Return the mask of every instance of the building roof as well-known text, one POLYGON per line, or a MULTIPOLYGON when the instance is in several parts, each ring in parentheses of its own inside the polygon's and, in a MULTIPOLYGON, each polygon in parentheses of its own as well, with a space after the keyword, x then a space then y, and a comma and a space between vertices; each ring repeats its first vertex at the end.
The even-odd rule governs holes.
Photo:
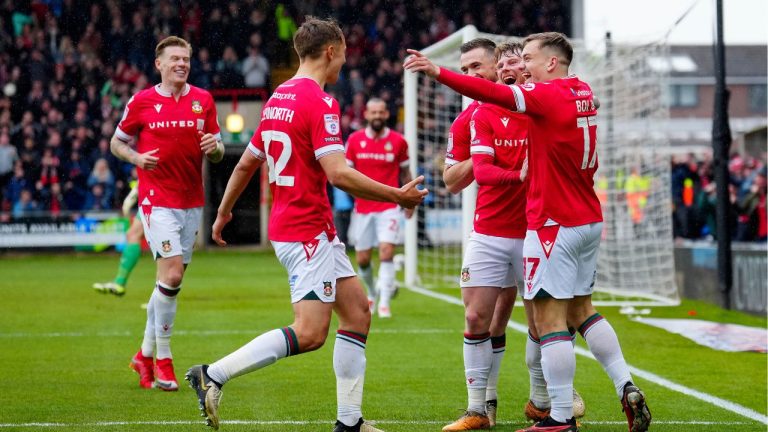
MULTIPOLYGON (((714 51, 712 45, 670 45, 670 52, 672 67, 670 71, 670 76, 675 78, 684 77, 696 77, 700 78, 711 77, 715 76, 714 63, 714 51), (675 68, 676 63, 680 66, 675 68)), ((727 45, 725 49, 726 65, 726 77, 768 77, 768 45, 727 45)))

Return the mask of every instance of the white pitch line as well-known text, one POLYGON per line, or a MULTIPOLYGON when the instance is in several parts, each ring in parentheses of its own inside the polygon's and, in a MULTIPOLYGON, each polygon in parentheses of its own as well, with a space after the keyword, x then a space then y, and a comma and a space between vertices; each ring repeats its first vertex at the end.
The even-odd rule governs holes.
MULTIPOLYGON (((768 425, 768 416, 762 414, 756 411, 733 402, 681 385, 650 372, 628 365, 632 374, 654 383, 685 395, 690 396, 718 407, 759 422, 768 425)), ((421 294, 463 307, 463 302, 458 298, 424 289, 414 287, 407 289, 421 294)), ((527 334, 528 330, 527 326, 515 322, 510 320, 507 327, 522 333, 527 334)), ((575 347, 575 352, 578 354, 588 358, 595 359, 591 352, 581 347, 575 347)))
MULTIPOLYGON (((24 332, 0 333, 0 339, 7 338, 68 338, 91 337, 135 337, 143 335, 143 333, 135 333, 128 331, 117 331, 113 332, 52 332, 42 333, 24 332)), ((174 330, 174 336, 200 336, 223 335, 258 335, 272 329, 255 329, 253 330, 174 330)), ((373 329, 368 334, 425 334, 454 333, 456 330, 441 328, 425 328, 421 329, 373 329)))
MULTIPOLYGON (((142 425, 159 426, 180 426, 201 425, 205 423, 201 421, 178 420, 180 421, 105 421, 74 423, 66 422, 39 422, 17 423, 0 423, 0 428, 66 428, 136 426, 142 425)), ((298 426, 305 425, 330 425, 332 421, 326 420, 222 420, 220 424, 239 425, 294 425, 298 426)), ((734 425, 746 425, 751 424, 746 422, 721 422, 699 421, 654 421, 654 424, 677 425, 729 426, 734 425)), ((427 420, 419 421, 397 420, 377 420, 369 422, 374 425, 384 424, 397 425, 436 425, 445 424, 443 420, 437 420, 431 421, 427 420)), ((626 425, 626 421, 585 421, 581 424, 590 425, 626 425)), ((496 424, 500 425, 519 425, 520 422, 503 421, 496 424)))

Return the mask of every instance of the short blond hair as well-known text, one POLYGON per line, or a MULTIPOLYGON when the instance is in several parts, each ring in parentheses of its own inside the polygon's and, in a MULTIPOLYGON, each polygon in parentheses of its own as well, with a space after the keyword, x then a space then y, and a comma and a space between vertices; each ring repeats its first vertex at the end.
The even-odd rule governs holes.
POLYGON ((564 34, 557 32, 544 32, 542 33, 537 33, 527 36, 523 42, 523 46, 524 46, 533 41, 539 41, 539 47, 541 48, 548 47, 553 49, 561 54, 565 64, 570 66, 573 56, 573 47, 564 34))
POLYGON ((192 48, 190 44, 184 39, 176 36, 169 36, 162 40, 158 43, 155 50, 156 58, 158 58, 162 55, 165 48, 169 47, 176 46, 188 49, 191 57, 192 53, 192 48))

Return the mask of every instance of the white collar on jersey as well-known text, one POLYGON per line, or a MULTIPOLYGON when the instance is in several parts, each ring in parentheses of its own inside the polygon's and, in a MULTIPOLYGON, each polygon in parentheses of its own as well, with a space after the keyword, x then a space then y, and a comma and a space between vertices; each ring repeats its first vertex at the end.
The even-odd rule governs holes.
MULTIPOLYGON (((166 91, 162 89, 161 84, 158 84, 154 86, 154 87, 157 93, 162 96, 167 97, 172 97, 172 93, 166 91)), ((187 82, 181 95, 181 96, 185 96, 189 93, 190 89, 190 86, 187 82)))
MULTIPOLYGON (((372 139, 376 138, 375 134, 371 127, 370 126, 366 126, 365 131, 366 136, 370 139, 372 139)), ((390 131, 390 128, 386 127, 382 130, 382 132, 378 138, 381 139, 385 138, 389 135, 390 131)))

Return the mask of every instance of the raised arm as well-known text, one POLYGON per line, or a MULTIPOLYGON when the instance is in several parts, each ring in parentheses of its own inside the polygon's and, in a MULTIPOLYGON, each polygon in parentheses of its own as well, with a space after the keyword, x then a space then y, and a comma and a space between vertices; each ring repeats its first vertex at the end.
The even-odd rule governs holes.
POLYGON ((404 69, 414 72, 423 72, 433 78, 457 92, 472 99, 497 105, 517 112, 514 95, 511 89, 506 85, 493 83, 485 79, 459 74, 450 70, 434 65, 428 58, 416 50, 408 49, 407 52, 412 55, 405 60, 404 69))

